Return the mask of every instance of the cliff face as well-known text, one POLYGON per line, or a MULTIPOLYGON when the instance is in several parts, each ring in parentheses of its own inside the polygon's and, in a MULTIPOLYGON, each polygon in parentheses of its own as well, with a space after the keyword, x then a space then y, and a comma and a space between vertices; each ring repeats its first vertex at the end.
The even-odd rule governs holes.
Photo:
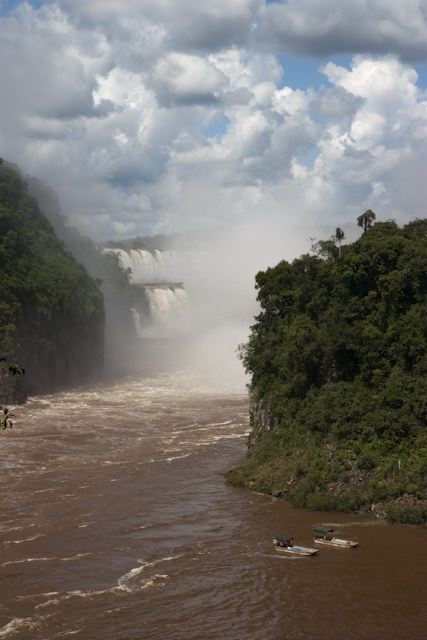
POLYGON ((29 195, 25 183, 17 171, 2 163, 0 171, 0 356, 25 368, 25 377, 3 377, 3 389, 9 399, 14 395, 16 401, 22 400, 23 395, 45 392, 84 381, 100 372, 103 366, 105 312, 102 293, 96 283, 58 240, 50 223, 40 210, 37 200, 29 195))
POLYGON ((248 448, 250 449, 256 447, 257 443, 261 441, 265 435, 278 429, 278 424, 276 419, 269 406, 265 406, 260 400, 258 394, 255 390, 252 390, 249 395, 249 413, 251 430, 248 441, 248 448))

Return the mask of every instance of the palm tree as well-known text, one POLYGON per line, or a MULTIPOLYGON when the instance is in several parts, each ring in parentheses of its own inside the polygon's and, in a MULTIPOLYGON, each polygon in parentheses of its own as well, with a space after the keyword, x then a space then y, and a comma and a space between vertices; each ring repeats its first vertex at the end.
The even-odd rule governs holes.
POLYGON ((373 222, 376 218, 376 214, 370 209, 368 209, 360 216, 357 219, 358 226, 362 227, 364 232, 365 232, 371 227, 373 222))
POLYGON ((335 233, 335 239, 338 243, 339 253, 339 257, 341 257, 341 243, 342 241, 345 237, 344 232, 338 227, 337 226, 335 233))

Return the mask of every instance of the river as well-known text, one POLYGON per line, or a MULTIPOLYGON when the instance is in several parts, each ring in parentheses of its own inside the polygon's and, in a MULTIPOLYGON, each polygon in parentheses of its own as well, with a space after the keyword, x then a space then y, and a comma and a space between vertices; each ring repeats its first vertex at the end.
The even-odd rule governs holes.
POLYGON ((16 408, 14 429, 1 433, 1 480, 0 637, 21 640, 253 640, 425 640, 427 634, 426 580, 427 530, 418 527, 392 525, 354 515, 315 513, 294 509, 285 501, 226 486, 223 474, 245 456, 248 427, 248 402, 244 387, 230 385, 182 371, 131 376, 35 398, 16 408), (312 545, 311 525, 322 522, 337 527, 344 537, 356 537, 361 545, 355 549, 322 548, 317 556, 300 558, 281 555, 272 546, 272 536, 290 532, 300 544, 312 545))

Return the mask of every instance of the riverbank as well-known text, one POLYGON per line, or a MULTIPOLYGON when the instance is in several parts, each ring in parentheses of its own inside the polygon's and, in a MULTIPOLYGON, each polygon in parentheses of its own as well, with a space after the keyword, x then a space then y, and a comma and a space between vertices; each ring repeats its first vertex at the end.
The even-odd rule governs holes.
POLYGON ((270 432, 249 447, 246 461, 226 474, 227 483, 232 486, 241 487, 287 500, 295 507, 328 512, 358 513, 385 520, 405 524, 427 525, 427 502, 421 481, 415 482, 420 476, 420 469, 416 456, 404 451, 388 451, 379 442, 376 448, 358 443, 342 445, 323 442, 318 438, 303 437, 299 434, 289 434, 285 444, 278 433, 270 432))

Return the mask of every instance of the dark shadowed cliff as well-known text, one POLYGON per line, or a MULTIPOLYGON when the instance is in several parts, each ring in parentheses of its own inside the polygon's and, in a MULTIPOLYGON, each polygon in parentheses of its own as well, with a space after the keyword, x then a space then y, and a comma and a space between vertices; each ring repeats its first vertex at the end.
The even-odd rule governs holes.
MULTIPOLYGON (((97 284, 58 239, 51 224, 41 210, 37 200, 28 193, 27 185, 17 170, 3 162, 0 165, 0 355, 10 361, 16 362, 26 370, 26 375, 17 383, 23 395, 51 391, 60 387, 83 382, 98 374, 103 369, 105 312, 102 292, 97 284)), ((10 390, 7 397, 3 394, 2 401, 11 401, 10 390)))

